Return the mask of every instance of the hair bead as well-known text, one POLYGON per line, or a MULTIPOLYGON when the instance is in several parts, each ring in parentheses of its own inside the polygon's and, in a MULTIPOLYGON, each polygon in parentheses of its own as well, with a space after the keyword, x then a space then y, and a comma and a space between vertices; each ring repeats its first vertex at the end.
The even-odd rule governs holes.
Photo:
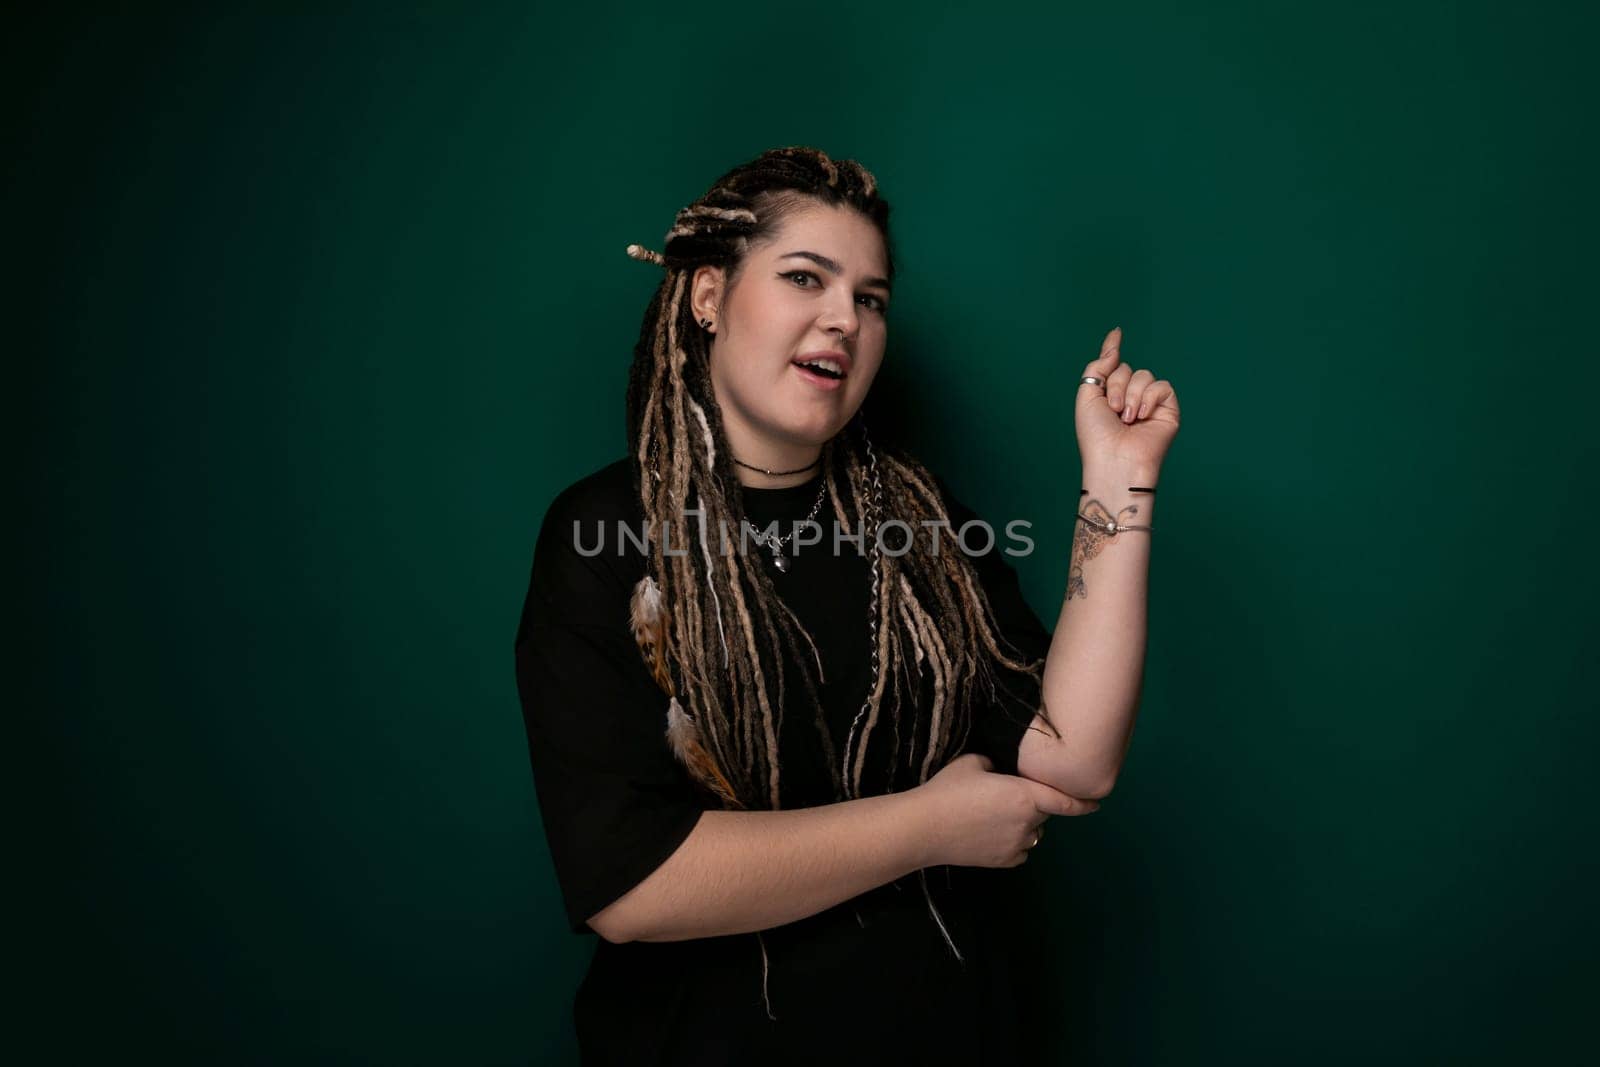
POLYGON ((665 266, 665 257, 661 254, 637 244, 629 244, 626 249, 627 254, 634 259, 655 264, 659 266, 665 266))

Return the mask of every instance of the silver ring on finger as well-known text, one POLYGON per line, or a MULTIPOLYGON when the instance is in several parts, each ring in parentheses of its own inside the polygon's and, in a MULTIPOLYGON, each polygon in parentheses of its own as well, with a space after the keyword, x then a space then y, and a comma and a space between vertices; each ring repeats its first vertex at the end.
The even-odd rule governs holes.
POLYGON ((1094 376, 1085 376, 1080 379, 1080 384, 1090 384, 1104 387, 1105 383, 1105 379, 1094 376))

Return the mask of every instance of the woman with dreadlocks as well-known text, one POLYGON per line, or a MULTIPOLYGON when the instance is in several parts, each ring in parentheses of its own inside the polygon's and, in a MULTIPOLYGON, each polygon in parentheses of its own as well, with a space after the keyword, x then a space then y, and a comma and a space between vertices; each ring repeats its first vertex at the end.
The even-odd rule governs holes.
POLYGON ((916 459, 869 434, 862 404, 884 357, 894 273, 886 203, 868 170, 809 148, 784 148, 733 169, 678 215, 661 252, 629 245, 628 255, 665 269, 636 344, 627 395, 628 455, 560 492, 544 516, 516 643, 517 672, 541 813, 572 930, 601 935, 573 1009, 584 1063, 998 1062, 1015 1056, 1019 1026, 1006 950, 1004 870, 1023 863, 1051 814, 1083 815, 1110 791, 1129 745, 1143 664, 1151 505, 1159 468, 1179 423, 1171 384, 1120 363, 1120 330, 1113 330, 1077 385, 1074 414, 1084 471, 1066 595, 1053 637, 1038 622, 986 526, 916 459))

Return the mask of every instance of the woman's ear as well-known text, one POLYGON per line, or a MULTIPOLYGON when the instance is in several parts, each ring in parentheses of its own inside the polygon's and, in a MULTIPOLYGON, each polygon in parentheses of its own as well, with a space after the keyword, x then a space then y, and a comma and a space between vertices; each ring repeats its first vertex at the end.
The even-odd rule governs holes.
POLYGON ((692 312, 697 321, 710 320, 714 323, 719 315, 722 301, 725 272, 723 268, 718 266, 704 266, 697 268, 691 280, 690 295, 692 312))

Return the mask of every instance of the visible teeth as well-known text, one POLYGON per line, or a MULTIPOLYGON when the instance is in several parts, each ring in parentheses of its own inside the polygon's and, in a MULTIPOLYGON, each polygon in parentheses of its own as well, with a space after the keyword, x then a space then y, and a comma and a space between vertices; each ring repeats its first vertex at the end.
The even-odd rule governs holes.
POLYGON ((839 361, 830 359, 809 360, 802 364, 803 366, 814 367, 820 367, 837 374, 843 374, 843 368, 839 361))

